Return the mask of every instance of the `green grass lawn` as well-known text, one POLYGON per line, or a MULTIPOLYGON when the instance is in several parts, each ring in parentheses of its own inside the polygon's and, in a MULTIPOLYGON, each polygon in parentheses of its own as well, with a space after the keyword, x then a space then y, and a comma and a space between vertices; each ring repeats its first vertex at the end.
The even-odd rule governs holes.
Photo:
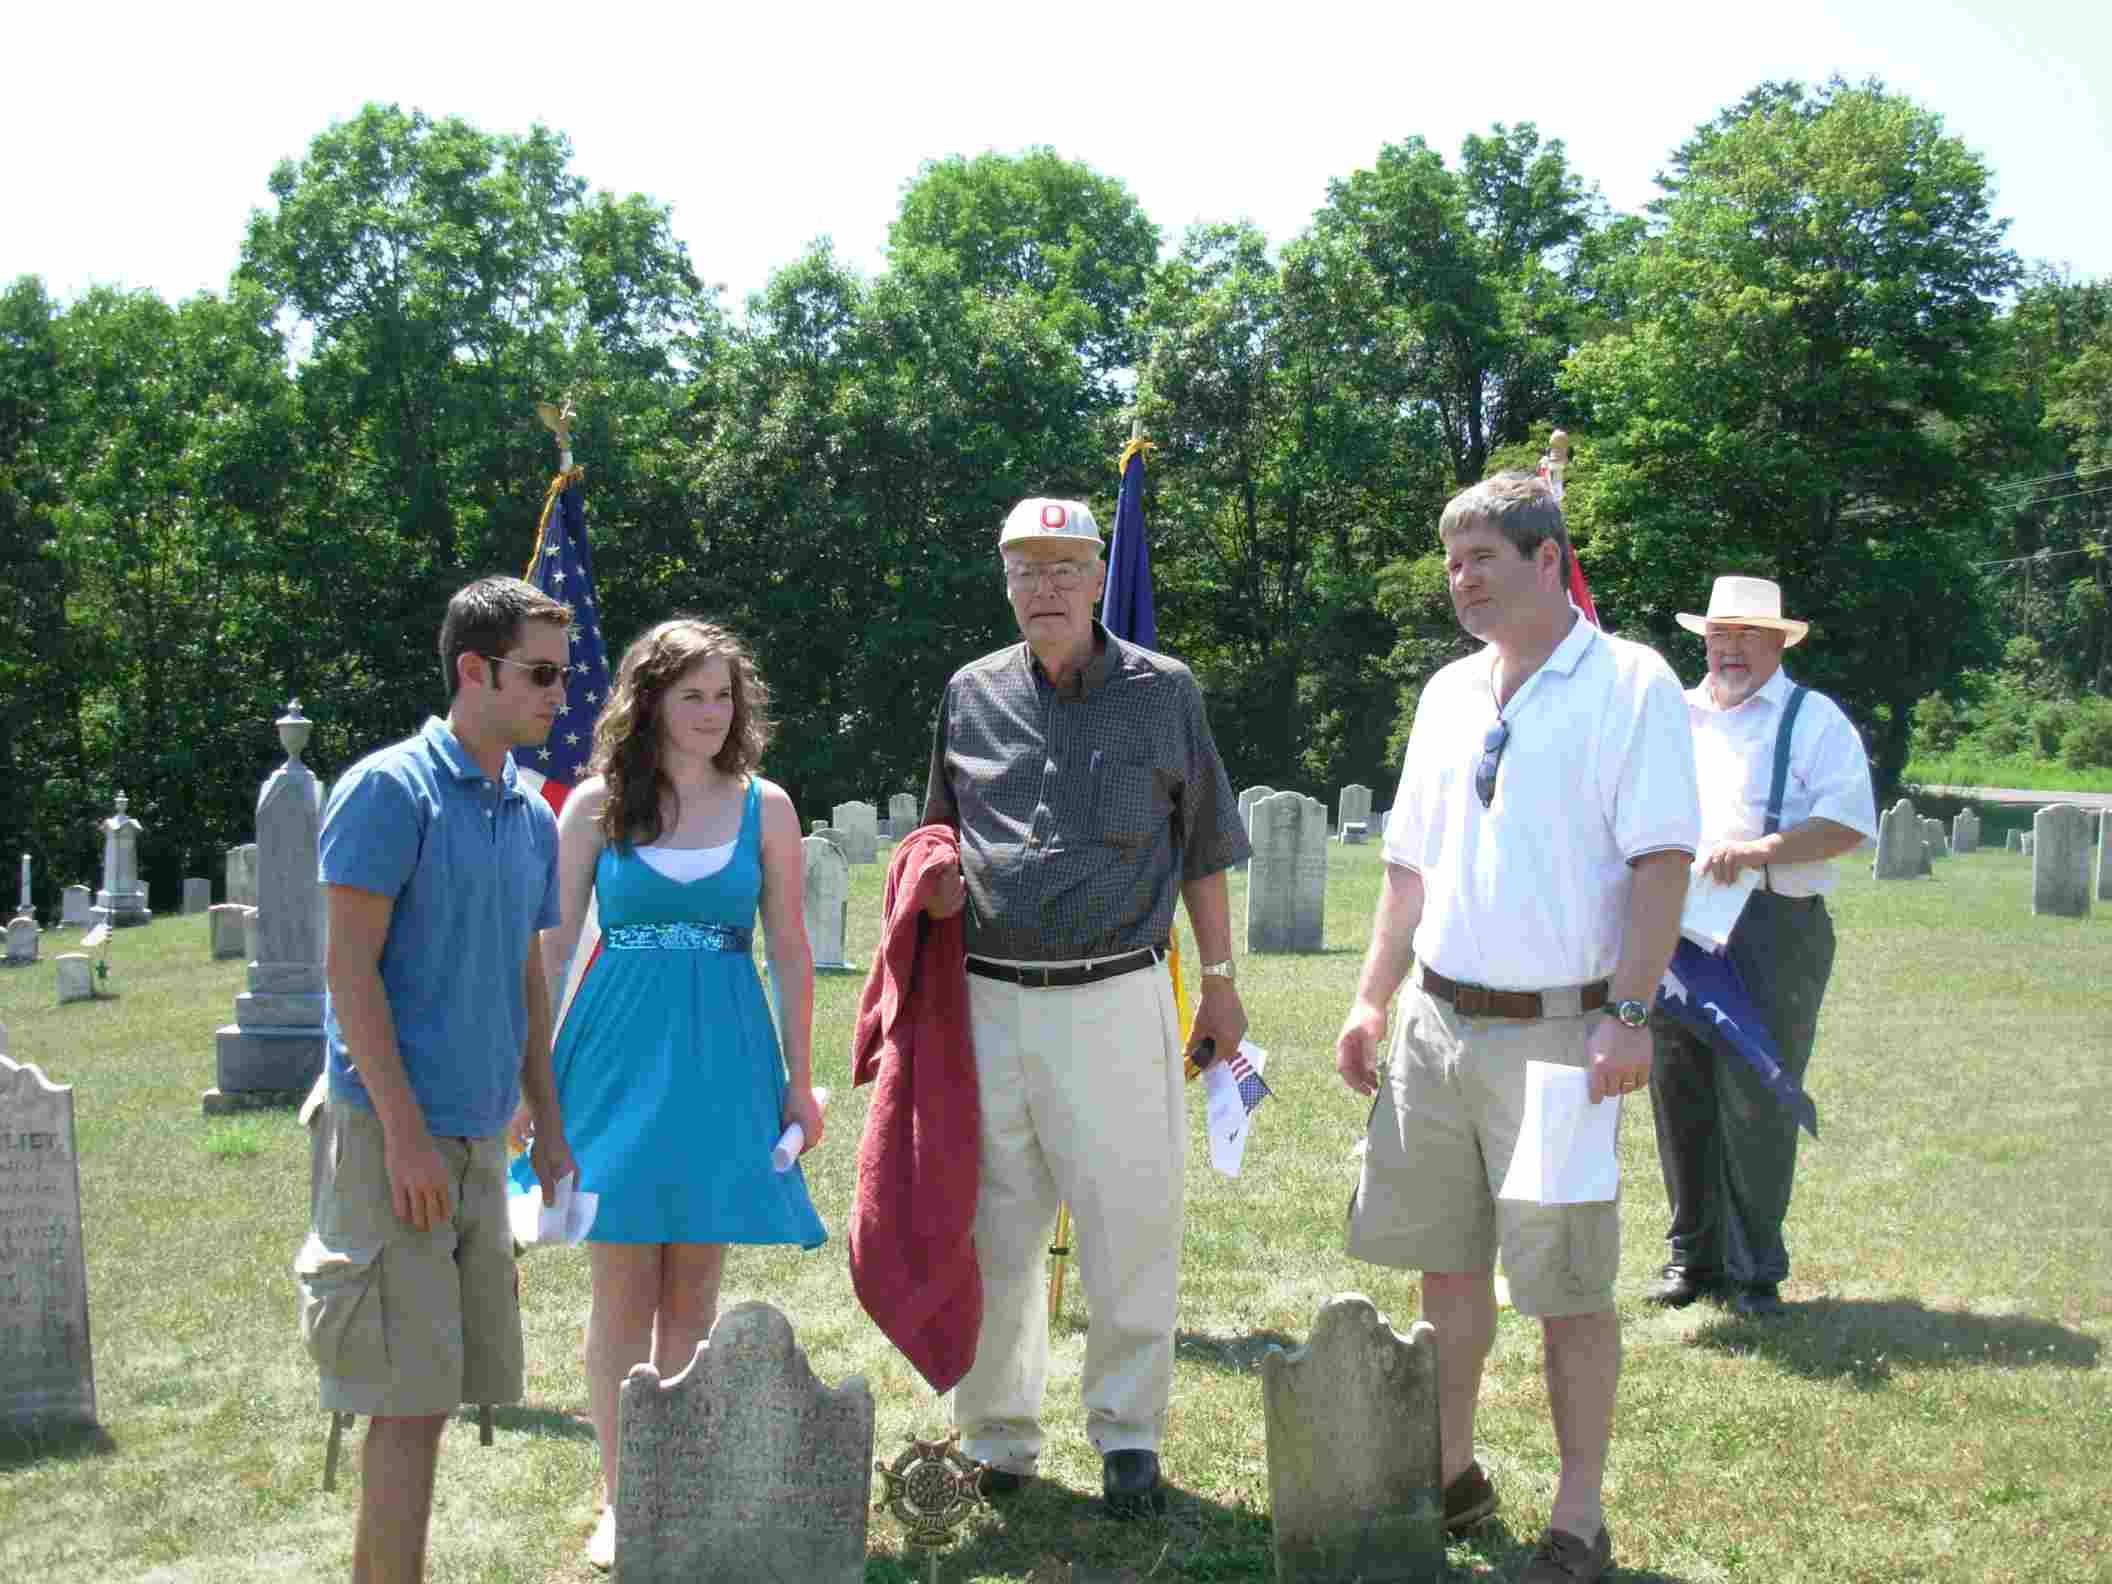
MULTIPOLYGON (((1809 1083, 1821 1107, 1823 1143, 1806 1143, 1792 1223, 1791 1319, 1766 1327, 1705 1306, 1663 1315, 1638 1300, 1661 1255, 1663 1204, 1646 1107, 1623 1118, 1625 1366, 1608 1500, 1622 1578, 1639 1581, 2112 1580, 2112 1172, 2112 908, 2082 922, 2031 917, 2027 862, 1987 852, 1938 863, 1935 879, 1876 886, 1853 860, 1837 900, 1841 954, 1809 1083)), ((357 1493, 356 1457, 335 1495, 319 1490, 326 1422, 296 1333, 291 1261, 308 1216, 306 1143, 290 1113, 206 1121, 198 1100, 213 1079, 212 1030, 231 1019, 241 965, 208 962, 203 918, 164 918, 114 941, 112 999, 58 1009, 50 963, 0 973, 0 1010, 16 1056, 75 1086, 101 1432, 0 1439, 0 1581, 214 1581, 345 1576, 357 1493)), ((1165 1466, 1181 1492, 1167 1521, 1117 1527, 1096 1518, 1098 1473, 1075 1394, 1085 1314, 1073 1283, 1047 1407, 1046 1481, 989 1517, 942 1564, 947 1580, 1021 1580, 1054 1556, 1093 1576, 1262 1581, 1272 1574, 1258 1357, 1270 1342, 1298 1342, 1327 1296, 1361 1289, 1403 1327, 1418 1307, 1404 1279, 1345 1259, 1340 1233, 1365 1108, 1333 1078, 1331 1048, 1365 938, 1381 862, 1371 848, 1331 849, 1326 953, 1244 960, 1241 983, 1277 1097, 1261 1111, 1243 1179, 1220 1179, 1193 1138, 1177 1382, 1165 1466)), ((470 1416, 450 1427, 441 1466, 429 1576, 437 1580, 586 1581, 595 1458, 577 1352, 588 1287, 579 1251, 544 1251, 522 1261, 530 1378, 525 1405, 500 1411, 497 1447, 480 1450, 470 1416)), ((736 1251, 724 1295, 783 1307, 824 1380, 864 1374, 878 1402, 878 1453, 945 1426, 943 1405, 880 1339, 851 1296, 843 1239, 866 1092, 848 1089, 846 1045, 858 980, 839 976, 819 989, 817 1074, 837 1089, 828 1142, 809 1167, 833 1240, 816 1254, 736 1251)), ((1545 1517, 1556 1469, 1533 1326, 1506 1310, 1485 1386, 1481 1449, 1505 1496, 1501 1518, 1451 1554, 1461 1578, 1512 1578, 1545 1517)), ((862 962, 873 947, 882 869, 855 870, 851 953, 862 962)), ((910 1581, 893 1519, 875 1515, 868 1580, 910 1581)))
POLYGON ((2077 769, 2057 761, 2018 756, 2000 758, 1960 750, 1949 754, 1914 758, 1904 767, 1901 778, 1907 790, 1921 786, 1975 786, 2048 791, 2112 792, 2112 768, 2077 769))

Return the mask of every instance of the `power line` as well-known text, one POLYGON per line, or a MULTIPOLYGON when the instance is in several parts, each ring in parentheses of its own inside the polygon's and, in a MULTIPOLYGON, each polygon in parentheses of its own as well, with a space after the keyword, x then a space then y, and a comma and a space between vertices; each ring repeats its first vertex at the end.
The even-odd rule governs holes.
POLYGON ((2063 482, 2072 479, 2112 471, 2112 463, 2093 467, 2077 469, 2029 480, 2017 481, 1991 486, 1995 490, 2027 489, 2044 484, 2063 482))
POLYGON ((2043 550, 2019 557, 1974 563, 1974 569, 1983 571, 2006 568, 2106 550, 2112 548, 2103 542, 2094 542, 2072 550, 2060 551, 2043 550))
POLYGON ((2018 508, 2048 504, 2112 491, 2112 483, 2063 495, 2034 500, 2003 503, 2018 508))

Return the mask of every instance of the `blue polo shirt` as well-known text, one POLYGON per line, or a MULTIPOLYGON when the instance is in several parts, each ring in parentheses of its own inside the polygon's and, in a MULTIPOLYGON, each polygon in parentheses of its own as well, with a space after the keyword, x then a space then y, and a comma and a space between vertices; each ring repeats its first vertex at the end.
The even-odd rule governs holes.
MULTIPOLYGON (((476 765, 444 721, 433 717, 418 735, 365 757, 336 783, 324 811, 320 836, 320 880, 390 897, 395 904, 379 967, 404 1068, 432 1135, 480 1138, 502 1133, 517 1105, 527 1022, 523 974, 537 931, 559 923, 556 822, 546 802, 520 784, 510 755, 496 787, 476 765)), ((372 1111, 362 1078, 350 1063, 334 1006, 326 997, 325 1026, 332 1097, 372 1111)))

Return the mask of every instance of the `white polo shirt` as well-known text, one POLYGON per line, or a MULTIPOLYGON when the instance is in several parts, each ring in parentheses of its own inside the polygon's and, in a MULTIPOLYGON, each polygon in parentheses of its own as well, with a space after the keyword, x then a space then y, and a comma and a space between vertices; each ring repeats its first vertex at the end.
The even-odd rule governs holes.
MULTIPOLYGON (((1781 668, 1743 703, 1725 711, 1712 703, 1706 678, 1687 693, 1701 792, 1703 849, 1763 836, 1778 725, 1793 683, 1781 668)), ((1789 766, 1779 828, 1786 832, 1817 816, 1870 836, 1877 832, 1874 794, 1866 754, 1854 726, 1830 697, 1808 690, 1792 726, 1789 766)), ((1784 896, 1826 895, 1839 879, 1833 860, 1769 865, 1761 883, 1784 896)))
POLYGON ((1426 900, 1413 943, 1417 960, 1453 980, 1502 989, 1540 989, 1578 985, 1609 976, 1618 962, 1631 859, 1665 849, 1695 852, 1699 834, 1698 794, 1687 705, 1674 673, 1655 650, 1601 633, 1579 614, 1558 648, 1519 689, 1502 713, 1510 728, 1490 807, 1484 810, 1472 783, 1484 736, 1497 720, 1494 647, 1442 668, 1422 690, 1382 851, 1386 860, 1421 872, 1426 900))

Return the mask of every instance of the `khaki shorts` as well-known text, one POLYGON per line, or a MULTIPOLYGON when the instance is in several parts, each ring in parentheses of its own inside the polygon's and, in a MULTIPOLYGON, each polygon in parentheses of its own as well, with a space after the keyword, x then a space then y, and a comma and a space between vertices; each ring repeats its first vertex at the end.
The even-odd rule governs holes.
POLYGON ((422 1233, 394 1215, 379 1119, 361 1108, 332 1100, 320 1116, 311 1231, 296 1260, 303 1340, 321 1370, 321 1407, 361 1415, 414 1417, 449 1414, 461 1403, 516 1403, 523 1394, 524 1357, 512 1239, 506 1211, 504 1137, 435 1140, 452 1176, 453 1218, 422 1233))
POLYGON ((1380 1096, 1371 1113, 1360 1182, 1349 1210, 1347 1252, 1362 1261, 1399 1268, 1454 1273, 1492 1270, 1499 1250, 1515 1308, 1529 1317, 1561 1317, 1611 1309, 1619 1260, 1618 1202, 1547 1206, 1495 1197, 1508 1170, 1522 1115, 1527 1060, 1588 1066, 1586 1043, 1598 1014, 1537 1020, 1464 1017, 1411 982, 1400 994, 1388 1092, 1380 1096))

